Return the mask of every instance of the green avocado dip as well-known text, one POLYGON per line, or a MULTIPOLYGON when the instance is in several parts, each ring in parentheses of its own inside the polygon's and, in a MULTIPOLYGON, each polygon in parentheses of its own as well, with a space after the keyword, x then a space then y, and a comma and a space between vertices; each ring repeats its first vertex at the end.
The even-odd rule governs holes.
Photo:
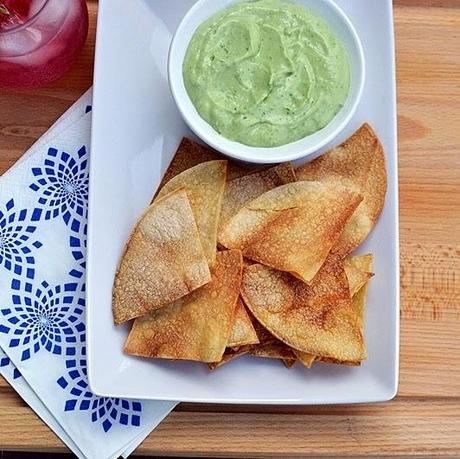
POLYGON ((192 102, 201 116, 219 133, 228 139, 256 147, 273 147, 288 144, 314 133, 328 124, 342 107, 348 95, 350 84, 349 58, 346 51, 325 22, 303 7, 283 0, 255 0, 238 3, 207 19, 196 31, 188 47, 183 66, 183 75, 186 89, 192 102))

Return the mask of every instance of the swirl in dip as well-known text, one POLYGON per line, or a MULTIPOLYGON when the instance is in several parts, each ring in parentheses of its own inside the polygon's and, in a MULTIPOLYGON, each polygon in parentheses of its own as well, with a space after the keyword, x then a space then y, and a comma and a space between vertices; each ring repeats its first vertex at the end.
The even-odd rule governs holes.
POLYGON ((254 0, 237 3, 206 20, 196 31, 188 47, 183 66, 184 83, 189 96, 200 115, 219 133, 228 139, 256 147, 273 147, 288 144, 314 133, 328 124, 338 112, 347 98, 350 87, 349 57, 341 42, 336 38, 326 23, 311 12, 300 5, 281 0, 254 0))

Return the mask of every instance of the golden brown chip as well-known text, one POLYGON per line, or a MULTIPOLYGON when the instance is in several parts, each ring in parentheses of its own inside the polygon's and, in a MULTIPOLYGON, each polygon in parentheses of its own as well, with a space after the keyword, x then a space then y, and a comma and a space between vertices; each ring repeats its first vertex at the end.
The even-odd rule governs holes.
POLYGON ((243 258, 243 267, 250 266, 257 263, 257 262, 254 261, 247 258, 243 258))
MULTIPOLYGON (((208 147, 198 143, 188 138, 184 137, 181 142, 163 178, 159 188, 160 189, 175 176, 201 163, 216 160, 221 160, 226 159, 225 157, 214 150, 208 147)), ((228 180, 245 175, 251 172, 252 169, 239 163, 229 161, 227 173, 227 178, 228 180)))
MULTIPOLYGON (((364 314, 368 288, 369 282, 367 281, 357 292, 353 297, 353 308, 355 312, 357 318, 358 324, 361 330, 362 334, 364 334, 364 314)), ((354 263, 364 272, 368 272, 372 271, 373 267, 373 258, 372 254, 366 254, 368 255, 353 257, 355 258, 354 263)))
POLYGON ((294 364, 288 365, 292 360, 295 364, 296 357, 294 353, 294 350, 279 340, 265 328, 262 324, 257 321, 257 319, 248 312, 248 315, 252 321, 259 341, 259 343, 245 346, 245 350, 253 355, 261 357, 280 359, 288 368, 294 364))
POLYGON ((255 344, 259 342, 259 340, 249 315, 240 297, 237 302, 234 319, 227 347, 237 347, 249 344, 255 344))
POLYGON ((219 224, 219 228, 222 229, 225 223, 232 217, 246 204, 266 192, 279 186, 297 181, 291 163, 284 163, 271 168, 256 172, 227 182, 225 189, 222 205, 222 210, 219 224))
POLYGON ((160 190, 156 199, 158 199, 178 188, 184 188, 188 195, 198 229, 203 250, 210 266, 214 264, 216 255, 217 235, 217 229, 219 221, 222 201, 226 180, 227 161, 223 160, 217 160, 199 164, 177 175, 164 185, 164 187, 160 190))
POLYGON ((249 313, 252 320, 253 325, 259 340, 259 344, 262 345, 273 343, 275 342, 279 342, 279 340, 262 325, 250 312, 247 312, 249 313))
POLYGON ((227 348, 224 353, 221 360, 217 362, 208 363, 208 367, 209 367, 211 371, 235 359, 240 356, 248 354, 249 350, 249 346, 242 346, 241 348, 235 349, 227 348))
POLYGON ((148 357, 189 360, 208 362, 216 362, 220 361, 224 352, 229 336, 241 282, 242 264, 241 251, 226 251, 218 253, 215 266, 212 272, 212 281, 203 287, 157 311, 137 319, 134 324, 125 346, 125 351, 129 354, 148 357))
POLYGON ((330 250, 340 235, 346 223, 362 199, 360 195, 349 189, 336 184, 315 182, 297 182, 287 184, 267 192, 244 206, 235 216, 230 219, 219 234, 218 242, 225 247, 242 250, 244 256, 282 271, 288 272, 308 283, 312 280, 325 260, 330 250))
MULTIPOLYGON (((372 269, 372 254, 365 254, 367 255, 350 256, 344 259, 344 266, 348 281, 351 295, 353 298, 353 307, 355 311, 359 326, 361 327, 361 331, 364 335, 363 325, 364 319, 364 306, 365 296, 356 296, 357 292, 361 290, 362 287, 366 285, 368 281, 374 274, 367 271, 372 269)), ((317 358, 313 355, 299 351, 293 350, 300 362, 309 369, 315 360, 328 363, 356 366, 360 365, 361 361, 351 362, 345 362, 334 359, 326 358, 317 358)))
POLYGON ((245 303, 256 318, 275 336, 290 347, 313 355, 347 361, 356 361, 366 357, 362 332, 358 325, 349 292, 348 284, 342 262, 338 257, 330 256, 318 272, 310 286, 289 274, 260 265, 255 265, 245 268, 241 291, 245 303))
POLYGON ((211 278, 208 266, 200 241, 192 210, 185 190, 179 189, 152 204, 143 215, 134 230, 123 254, 114 282, 112 307, 114 322, 118 324, 160 308, 209 282, 211 278))
POLYGON ((371 253, 366 255, 350 256, 344 259, 344 266, 348 281, 351 295, 353 297, 366 283, 374 274, 370 272, 366 271, 368 265, 372 265, 372 257, 371 253))
POLYGON ((296 363, 296 360, 294 359, 282 359, 283 362, 285 366, 289 369, 296 363))
POLYGON ((347 265, 353 265, 354 267, 362 272, 369 272, 372 270, 373 260, 373 256, 371 252, 366 254, 349 256, 344 259, 344 263, 347 267, 347 265))
POLYGON ((267 358, 271 358, 285 360, 295 360, 296 357, 292 349, 283 343, 278 340, 272 343, 260 344, 251 346, 250 353, 255 356, 267 358))
MULTIPOLYGON (((372 254, 364 255, 349 257, 344 260, 344 263, 348 262, 351 266, 352 264, 355 269, 359 269, 361 273, 371 274, 370 275, 361 287, 357 289, 356 286, 353 296, 353 308, 357 319, 357 323, 364 337, 364 312, 368 286, 368 281, 373 274, 368 271, 372 270, 373 258, 372 254)), ((351 361, 340 361, 340 360, 323 357, 323 358, 320 357, 314 360, 317 360, 326 363, 354 366, 358 366, 361 364, 361 360, 351 361)), ((347 269, 345 269, 350 283, 350 278, 347 269)), ((363 360, 366 356, 366 351, 363 358, 363 360)), ((355 280, 355 285, 358 285, 355 280)))
POLYGON ((361 364, 361 360, 357 361, 342 361, 335 359, 327 358, 323 357, 321 358, 317 358, 316 361, 324 363, 340 365, 351 366, 360 366, 361 364))
POLYGON ((370 126, 366 123, 347 140, 342 144, 311 162, 304 165, 296 170, 297 180, 311 180, 326 181, 330 179, 341 182, 345 186, 354 185, 364 198, 347 224, 341 236, 331 251, 344 257, 360 244, 370 232, 375 224, 383 208, 387 184, 384 153, 382 146, 378 138, 370 126))
POLYGON ((311 368, 312 365, 316 358, 314 355, 300 351, 296 350, 293 350, 294 353, 298 360, 307 368, 311 368))

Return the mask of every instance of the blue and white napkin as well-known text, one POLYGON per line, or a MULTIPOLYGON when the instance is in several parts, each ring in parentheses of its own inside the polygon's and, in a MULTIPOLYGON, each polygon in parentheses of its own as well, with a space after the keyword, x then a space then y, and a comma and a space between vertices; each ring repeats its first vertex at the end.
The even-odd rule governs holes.
POLYGON ((175 403, 127 400, 100 397, 91 393, 86 374, 85 321, 85 275, 86 235, 91 118, 91 91, 87 91, 21 159, 18 163, 0 178, 0 372, 18 393, 78 457, 103 459, 129 455, 174 407, 175 403))

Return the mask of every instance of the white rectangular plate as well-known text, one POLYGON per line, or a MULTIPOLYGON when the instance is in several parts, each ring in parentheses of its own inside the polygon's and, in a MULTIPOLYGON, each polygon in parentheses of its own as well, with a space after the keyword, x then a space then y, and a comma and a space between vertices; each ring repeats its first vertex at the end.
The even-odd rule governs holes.
POLYGON ((358 251, 375 253, 375 275, 370 283, 365 332, 369 357, 361 366, 356 368, 319 364, 308 370, 297 364, 289 371, 280 362, 250 357, 241 358, 210 373, 205 364, 142 359, 125 355, 122 350, 129 326, 115 327, 112 322, 111 301, 112 284, 121 253, 134 224, 149 202, 182 137, 191 134, 184 124, 170 95, 167 79, 167 57, 169 45, 177 24, 195 0, 130 0, 128 7, 126 0, 100 0, 97 38, 90 185, 87 316, 89 379, 93 392, 107 396, 217 403, 322 404, 384 401, 393 397, 397 391, 399 338, 399 278, 395 66, 392 9, 392 0, 365 0, 336 0, 353 22, 363 42, 367 66, 367 81, 361 104, 355 116, 344 132, 327 147, 340 143, 365 121, 371 122, 385 147, 388 176, 388 192, 384 210, 373 232, 358 251))

